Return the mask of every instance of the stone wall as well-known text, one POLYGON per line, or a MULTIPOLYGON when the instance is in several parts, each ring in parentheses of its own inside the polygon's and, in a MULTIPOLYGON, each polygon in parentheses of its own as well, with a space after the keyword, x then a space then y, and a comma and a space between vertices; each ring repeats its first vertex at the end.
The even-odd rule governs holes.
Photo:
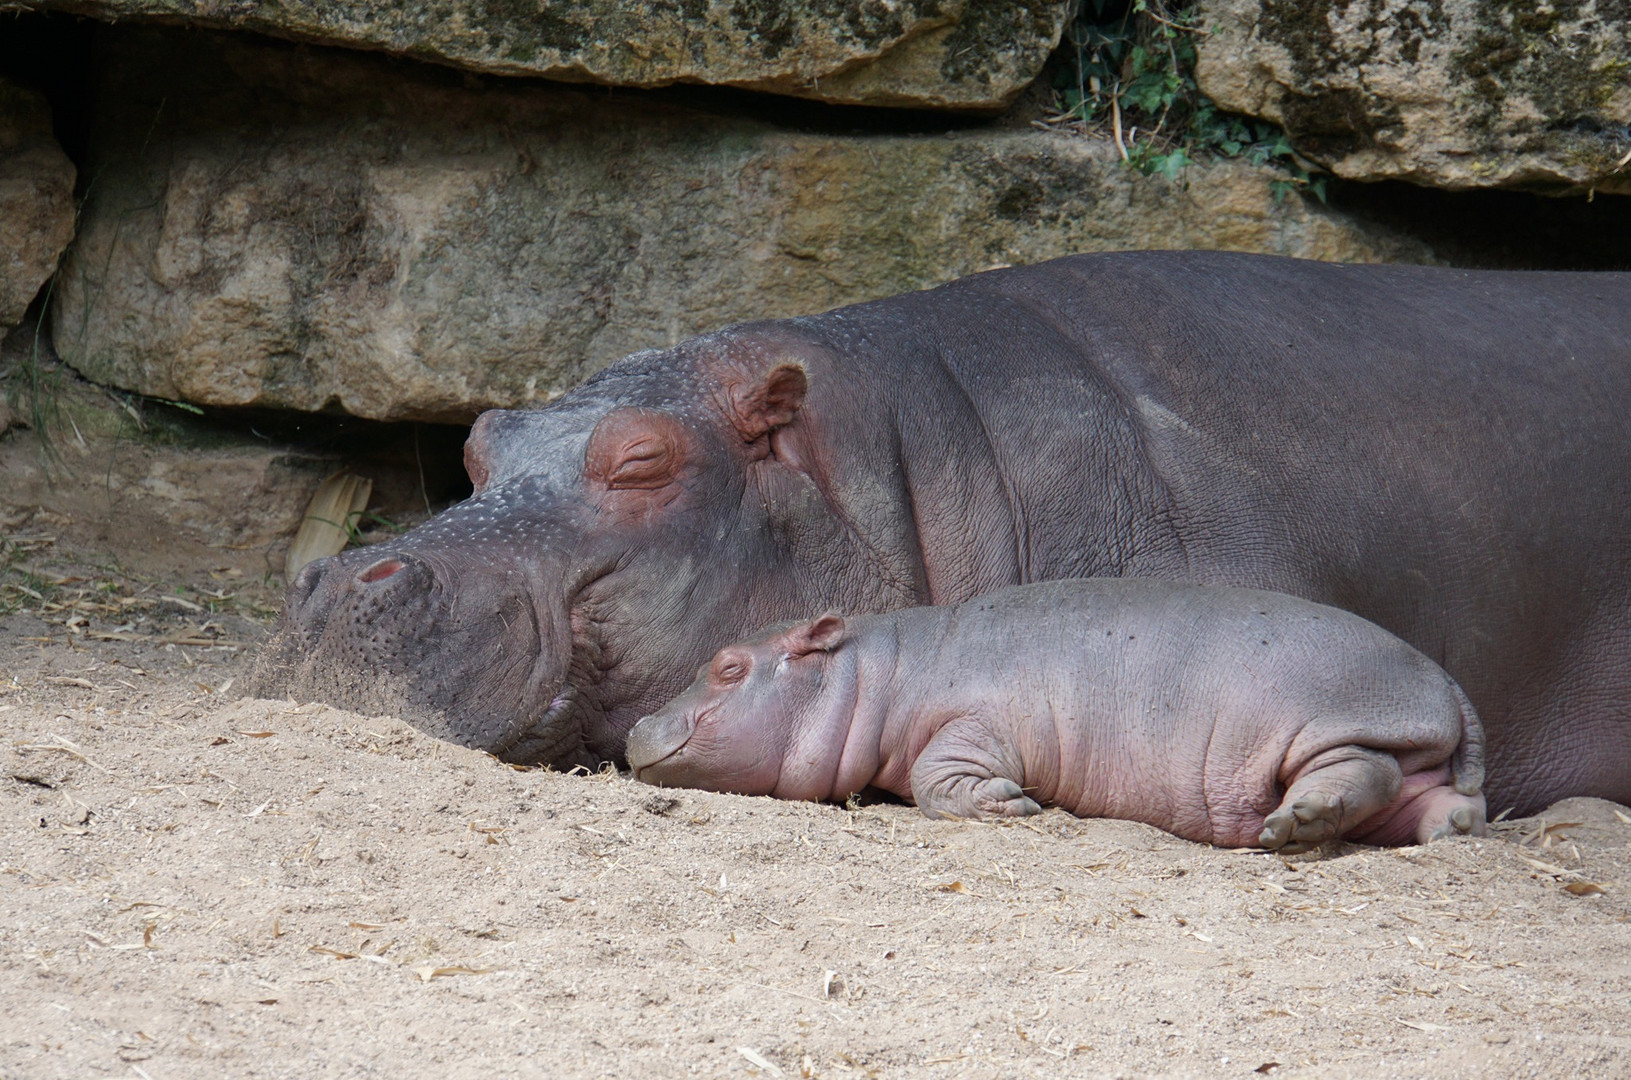
POLYGON ((1059 38, 1072 5, 1066 0, 786 0, 661 0, 651 3, 621 3, 614 0, 429 0, 382 4, 369 0, 331 0, 303 5, 264 0, 41 0, 22 5, 112 20, 151 20, 203 27, 245 29, 317 43, 384 51, 484 72, 648 88, 683 83, 729 86, 843 104, 994 111, 1006 105, 1036 77, 1059 38))
POLYGON ((142 393, 209 404, 340 410, 377 419, 467 420, 484 407, 542 402, 617 357, 735 321, 806 313, 938 283, 995 265, 1037 261, 1078 251, 1139 247, 1236 248, 1338 260, 1428 259, 1427 248, 1299 199, 1275 203, 1268 171, 1234 163, 1195 169, 1178 184, 1128 171, 1108 143, 1033 128, 981 127, 912 134, 799 131, 638 95, 620 97, 550 85, 474 84, 419 66, 238 36, 131 31, 108 36, 102 48, 88 165, 99 181, 85 202, 80 236, 56 291, 56 348, 87 377, 142 393))
MULTIPOLYGON (((1631 190, 1631 8, 1610 0, 1557 0, 1544 7, 1493 0, 1203 0, 1198 79, 1222 106, 1283 124, 1298 153, 1366 193, 1276 197, 1274 168, 1218 159, 1190 165, 1172 179, 1127 167, 1110 139, 1046 122, 1048 92, 1027 88, 1059 36, 1068 4, 1051 0, 900 0, 894 3, 675 3, 596 8, 581 0, 513 4, 205 3, 201 0, 4 0, 0 14, 0 334, 50 279, 75 226, 74 172, 35 84, 50 85, 55 124, 80 167, 77 235, 51 287, 53 338, 63 358, 92 380, 138 393, 208 405, 339 411, 370 418, 466 421, 485 407, 543 402, 617 357, 736 321, 805 313, 935 284, 982 269, 1084 251, 1136 248, 1226 248, 1331 260, 1478 261, 1464 220, 1384 193, 1406 181, 1439 190, 1592 192, 1597 208, 1558 227, 1529 229, 1553 266, 1567 265, 1568 236, 1600 233, 1604 202, 1631 190), (19 63, 39 26, 70 30, 86 54, 19 63), (20 9, 64 10, 117 24, 13 13, 20 9)), ((1517 218, 1564 222, 1528 195, 1517 218)), ((1509 241, 1498 265, 1538 265, 1509 241)))
POLYGON ((25 310, 55 269, 59 257, 74 234, 73 188, 76 170, 53 137, 49 107, 41 95, 0 78, 0 337, 20 322, 25 310))

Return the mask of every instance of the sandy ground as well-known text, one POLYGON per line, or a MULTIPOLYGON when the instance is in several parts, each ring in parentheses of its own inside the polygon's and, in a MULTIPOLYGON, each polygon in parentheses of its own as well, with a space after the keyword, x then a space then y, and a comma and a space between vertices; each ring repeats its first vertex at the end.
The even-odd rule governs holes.
POLYGON ((394 719, 234 695, 276 605, 275 551, 141 526, 141 508, 109 509, 108 482, 27 487, 16 481, 28 435, 12 432, 0 457, 0 655, 0 1077, 680 1076, 959 1077, 1098 1076, 1631 1076, 1631 812, 1598 800, 1569 800, 1537 819, 1501 823, 1489 838, 1388 851, 1348 845, 1297 859, 1210 849, 1131 823, 1075 819, 1056 811, 1013 825, 929 822, 908 806, 841 808, 648 788, 623 777, 526 771, 426 738, 394 719))

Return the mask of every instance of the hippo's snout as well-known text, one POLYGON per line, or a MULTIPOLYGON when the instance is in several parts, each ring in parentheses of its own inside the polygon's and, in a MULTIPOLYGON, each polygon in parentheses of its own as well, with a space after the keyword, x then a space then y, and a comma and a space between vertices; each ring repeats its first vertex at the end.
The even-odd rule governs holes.
POLYGON ((337 609, 357 607, 377 616, 386 607, 429 595, 435 583, 435 575, 427 564, 407 552, 395 552, 382 556, 372 553, 360 559, 361 551, 312 561, 298 572, 286 598, 286 611, 292 623, 308 634, 321 634, 337 609))
POLYGON ((431 550, 396 544, 353 550, 302 567, 291 584, 283 620, 252 674, 251 690, 260 694, 338 702, 357 711, 393 713, 432 735, 497 754, 516 754, 523 760, 578 760, 580 731, 572 716, 577 699, 565 682, 571 639, 550 611, 539 611, 525 569, 484 552, 469 553, 451 546, 431 550))
POLYGON ((688 743, 695 730, 695 721, 687 712, 674 711, 643 717, 630 731, 626 747, 626 759, 636 778, 649 783, 661 782, 662 777, 645 770, 650 770, 676 753, 688 743))

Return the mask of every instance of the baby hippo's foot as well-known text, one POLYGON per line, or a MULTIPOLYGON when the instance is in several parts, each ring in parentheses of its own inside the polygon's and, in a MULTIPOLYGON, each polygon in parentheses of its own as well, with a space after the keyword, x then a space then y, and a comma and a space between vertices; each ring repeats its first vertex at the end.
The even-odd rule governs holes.
POLYGON ((1376 815, 1391 820, 1398 815, 1384 814, 1399 798, 1404 779, 1399 763, 1391 754, 1356 745, 1339 745, 1314 757, 1305 765, 1287 789, 1278 808, 1265 817, 1258 845, 1290 854, 1304 852, 1340 836, 1376 815))
POLYGON ((973 818, 1016 817, 1040 813, 1041 806, 1026 795, 1016 778, 1025 776, 1022 764, 1005 735, 1005 728, 973 718, 954 720, 942 726, 920 752, 910 771, 911 797, 928 817, 973 818))
POLYGON ((1362 842, 1382 845, 1420 843, 1461 836, 1483 836, 1486 831, 1486 806, 1483 794, 1466 795, 1447 785, 1432 785, 1412 793, 1408 787, 1394 807, 1379 816, 1375 825, 1367 823, 1356 830, 1353 838, 1362 842))
POLYGON ((1445 801, 1448 806, 1448 812, 1441 815, 1435 813, 1425 814, 1418 830, 1418 839, 1424 843, 1439 839, 1460 836, 1483 836, 1486 831, 1486 807, 1483 795, 1469 797, 1455 792, 1451 789, 1443 789, 1449 792, 1445 801))
POLYGON ((1264 827, 1258 839, 1259 846, 1289 854, 1301 853, 1315 848, 1338 835, 1343 819, 1343 801, 1341 796, 1320 792, 1313 792, 1294 799, 1289 799, 1264 819, 1264 827))
POLYGON ((922 811, 931 818, 985 818, 1027 816, 1041 812, 1041 805, 1025 795, 1022 788, 1012 780, 1001 777, 983 778, 965 774, 941 778, 922 789, 914 788, 915 800, 922 811))

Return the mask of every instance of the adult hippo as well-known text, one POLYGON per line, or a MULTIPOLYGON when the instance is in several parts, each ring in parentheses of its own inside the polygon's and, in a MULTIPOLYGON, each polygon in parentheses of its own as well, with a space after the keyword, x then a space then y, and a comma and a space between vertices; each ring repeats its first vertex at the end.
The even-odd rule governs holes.
POLYGON ((1071 577, 1138 576, 1276 590, 1344 608, 1384 626, 1444 666, 1463 686, 1486 724, 1489 808, 1527 812, 1571 794, 1631 800, 1631 273, 1476 272, 1401 266, 1350 266, 1224 253, 1151 252, 1091 255, 980 274, 942 287, 797 319, 739 325, 620 361, 544 409, 482 415, 465 448, 474 496, 395 541, 310 564, 291 585, 284 617, 255 674, 258 690, 400 713, 427 731, 513 759, 569 765, 621 758, 628 728, 681 690, 715 649, 763 625, 829 610, 864 612, 962 600, 1003 585, 1071 577))

